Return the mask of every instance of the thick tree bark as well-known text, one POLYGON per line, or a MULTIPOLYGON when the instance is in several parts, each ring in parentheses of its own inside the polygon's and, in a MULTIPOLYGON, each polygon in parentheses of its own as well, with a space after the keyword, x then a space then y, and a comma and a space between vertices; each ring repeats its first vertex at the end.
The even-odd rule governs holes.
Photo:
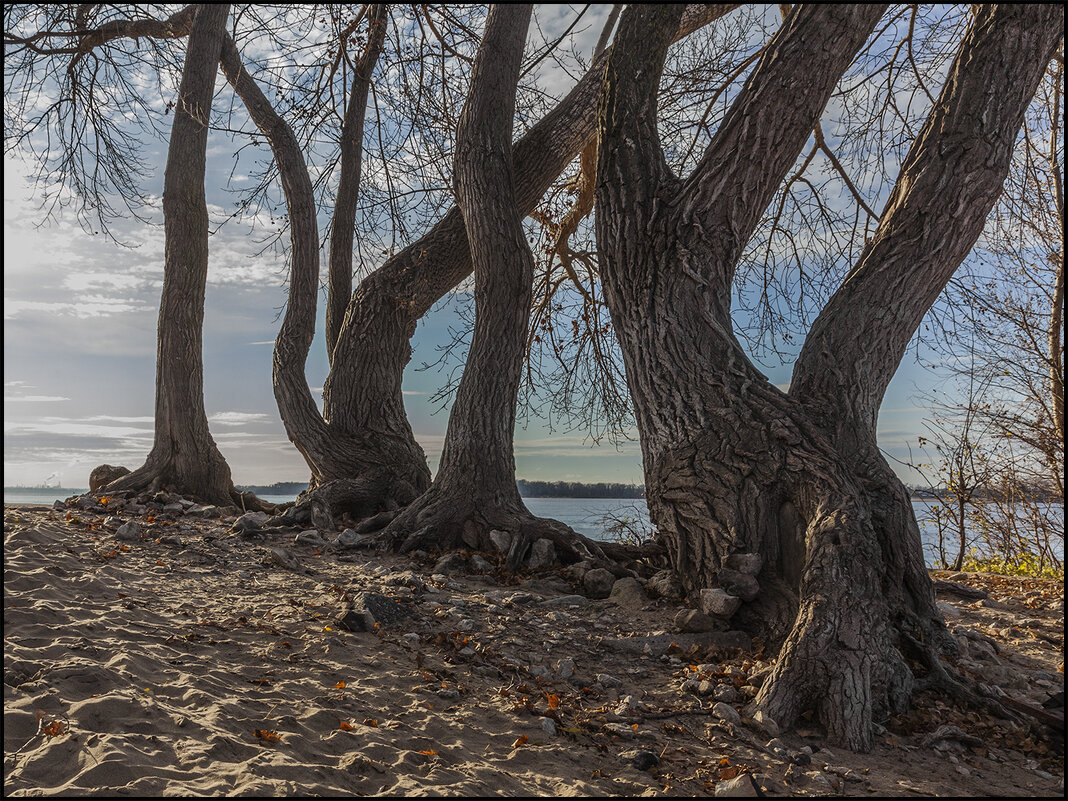
POLYGON ((229 4, 199 5, 192 25, 168 151, 163 198, 165 233, 164 284, 159 312, 154 443, 144 466, 106 486, 107 491, 134 490, 164 488, 216 504, 259 503, 235 491, 228 466, 210 434, 203 399, 202 333, 208 261, 208 221, 204 185, 208 123, 219 55, 222 48, 229 4))
MULTIPOLYGON (((411 356, 410 340, 419 319, 448 292, 471 274, 472 262, 463 216, 455 206, 425 236, 393 257, 359 284, 351 300, 333 354, 333 364, 324 388, 324 414, 331 431, 347 442, 358 441, 363 448, 360 458, 368 464, 388 467, 419 492, 431 484, 425 454, 416 442, 405 412, 401 389, 404 368, 411 356)), ((512 146, 517 206, 521 215, 530 213, 551 183, 578 154, 596 131, 596 108, 607 52, 593 65, 567 97, 512 146)), ((688 5, 675 35, 676 40, 735 9, 737 4, 688 5)), ((322 481, 354 477, 348 466, 356 456, 351 450, 343 449, 316 465, 322 481)))
POLYGON ((490 548, 489 532, 494 529, 517 529, 524 518, 530 518, 516 487, 513 447, 515 412, 530 301, 534 259, 526 240, 516 202, 510 148, 516 89, 526 32, 532 8, 529 4, 493 5, 472 72, 471 87, 458 128, 453 187, 463 216, 474 265, 476 316, 470 352, 450 416, 439 471, 431 487, 392 522, 384 534, 407 549, 419 544, 453 547, 464 543, 490 548))
POLYGON ((903 655, 924 659, 931 677, 953 691, 937 654, 953 647, 934 602, 907 493, 874 447, 874 413, 907 342, 936 294, 929 272, 956 269, 981 227, 1004 172, 1022 113, 1059 33, 1054 12, 1035 6, 983 9, 970 29, 936 111, 905 165, 883 225, 900 234, 898 266, 869 281, 879 297, 843 299, 880 268, 863 258, 831 305, 842 316, 834 323, 814 326, 788 396, 773 387, 750 363, 732 333, 729 290, 736 260, 779 182, 800 151, 838 79, 882 13, 881 6, 800 6, 793 10, 740 94, 698 167, 684 182, 673 178, 663 161, 655 122, 656 89, 674 9, 631 8, 624 18, 606 77, 597 196, 597 229, 605 291, 627 370, 641 438, 650 514, 688 591, 720 585, 752 597, 735 619, 781 647, 777 664, 755 704, 787 727, 806 709, 815 709, 831 736, 855 750, 871 747, 871 719, 905 707, 915 681, 903 655), (756 590, 729 570, 731 555, 758 552, 764 559, 756 590), (813 371, 808 348, 823 339, 826 361, 813 371), (912 310, 900 320, 890 310, 903 292, 912 310), (953 245, 927 253, 925 236, 953 245), (985 86, 985 105, 966 88, 985 86), (954 220, 938 218, 943 200, 954 220), (826 386, 817 398, 809 386, 826 386))

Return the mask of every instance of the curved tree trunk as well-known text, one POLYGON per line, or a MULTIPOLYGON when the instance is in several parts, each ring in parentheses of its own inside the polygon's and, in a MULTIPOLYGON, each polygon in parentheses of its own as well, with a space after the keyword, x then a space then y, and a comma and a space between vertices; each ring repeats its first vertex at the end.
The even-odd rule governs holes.
POLYGON ((208 221, 204 185, 207 134, 214 83, 229 10, 229 4, 199 5, 192 25, 168 151, 163 198, 165 234, 164 284, 159 312, 154 443, 144 466, 109 484, 106 491, 136 490, 164 488, 217 504, 241 503, 259 506, 255 499, 237 492, 233 487, 230 470, 211 436, 203 403, 202 333, 208 262, 208 221))
POLYGON ((489 532, 495 528, 516 530, 521 519, 530 517, 516 487, 513 447, 515 412, 529 309, 534 262, 516 205, 510 149, 516 85, 532 6, 528 4, 492 5, 473 70, 470 90, 458 128, 454 173, 455 194, 463 215, 474 264, 476 315, 472 343, 450 418, 438 473, 431 487, 392 522, 384 535, 409 549, 423 543, 452 548, 464 542, 490 548, 489 532))
POLYGON ((373 71, 382 49, 388 16, 388 4, 375 4, 370 7, 368 41, 364 51, 354 66, 352 86, 347 98, 340 143, 340 174, 332 223, 329 260, 328 294, 326 314, 326 341, 328 356, 332 364, 334 350, 348 303, 352 294, 353 250, 356 208, 361 175, 365 111, 373 71))
POLYGON ((730 319, 730 289, 736 260, 772 194, 803 145, 837 80, 881 14, 880 6, 797 6, 752 74, 692 176, 680 182, 666 169, 656 129, 656 89, 667 41, 677 9, 628 10, 606 76, 597 195, 597 229, 605 291, 624 358, 640 431, 650 515, 688 592, 718 585, 748 601, 735 618, 780 648, 778 663, 754 703, 785 727, 807 709, 815 710, 833 738, 858 751, 871 748, 871 719, 904 708, 915 682, 904 655, 924 661, 931 682, 957 692, 938 656, 954 646, 938 613, 908 495, 875 446, 875 413, 911 334, 943 285, 973 244, 1004 177, 1016 131, 1063 23, 1056 10, 1035 6, 982 8, 968 33, 933 116, 913 147, 874 240, 808 336, 789 396, 772 387, 749 361, 734 337, 730 319), (757 582, 738 573, 732 556, 755 553, 762 557, 757 582))
MULTIPOLYGON (((324 387, 324 419, 343 444, 315 465, 321 481, 352 478, 351 463, 357 461, 390 469, 401 480, 421 492, 431 484, 424 452, 415 440, 405 412, 401 389, 404 369, 411 357, 410 341, 419 319, 442 297, 472 273, 471 251, 460 210, 454 206, 424 237, 398 253, 360 283, 350 301, 333 352, 331 370, 324 387)), ((545 191, 595 134, 597 97, 607 53, 598 58, 572 91, 549 113, 512 146, 512 158, 516 201, 521 217, 533 210, 545 191)), ((736 8, 736 4, 688 5, 674 36, 677 40, 736 8)))

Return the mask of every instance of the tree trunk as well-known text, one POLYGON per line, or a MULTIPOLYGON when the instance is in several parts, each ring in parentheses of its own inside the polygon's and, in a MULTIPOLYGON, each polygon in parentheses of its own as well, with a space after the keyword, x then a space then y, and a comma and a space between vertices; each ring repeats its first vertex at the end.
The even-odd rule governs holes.
MULTIPOLYGON (((471 274, 473 262, 461 211, 454 206, 424 237, 398 253, 360 283, 350 301, 333 354, 332 368, 324 387, 324 417, 333 436, 346 445, 323 457, 315 467, 320 481, 353 478, 352 465, 360 463, 390 470, 398 481, 422 493, 431 483, 424 452, 415 440, 404 409, 402 389, 403 371, 411 357, 410 341, 419 319, 443 296, 471 274)), ((520 216, 530 213, 553 180, 563 171, 595 133, 597 101, 606 54, 597 59, 573 91, 511 147, 516 198, 520 216)), ((736 4, 689 5, 674 35, 677 40, 736 8, 736 4)))
POLYGON ((208 221, 204 185, 208 125, 218 60, 225 35, 229 4, 199 5, 191 30, 168 151, 163 198, 165 233, 164 284, 159 312, 154 445, 143 467, 107 485, 107 491, 156 489, 163 488, 217 504, 257 502, 235 491, 228 466, 210 434, 203 399, 202 333, 208 261, 208 221))
POLYGON ((1037 6, 982 8, 968 34, 933 116, 913 148, 875 238, 806 340, 789 396, 774 388, 751 364, 733 335, 729 295, 736 261, 775 189, 800 151, 837 81, 881 13, 880 6, 797 6, 767 49, 693 174, 682 182, 670 174, 660 150, 655 114, 657 81, 677 10, 635 6, 625 14, 606 76, 597 195, 597 231, 605 293, 627 370, 641 440, 649 511, 684 586, 691 593, 719 584, 749 599, 735 620, 763 636, 780 657, 754 704, 786 727, 808 708, 816 711, 831 737, 857 751, 871 748, 871 719, 905 707, 915 682, 904 655, 921 659, 931 681, 956 692, 938 656, 954 647, 936 607, 908 494, 876 449, 875 418, 882 394, 923 314, 973 244, 1003 178, 1025 107, 1059 35, 1058 12, 1037 6), (760 553, 763 564, 755 586, 732 569, 733 554, 760 553))
POLYGON ((529 4, 492 5, 473 71, 469 95, 458 127, 454 174, 455 194, 464 219, 474 265, 476 314, 474 332, 466 365, 451 413, 438 474, 429 490, 406 509, 388 528, 385 536, 404 541, 404 548, 426 543, 448 548, 467 542, 490 548, 489 531, 496 528, 518 529, 517 522, 529 516, 516 487, 513 447, 515 412, 531 293, 534 258, 527 244, 515 198, 510 148, 516 86, 531 8, 529 4))
POLYGON ((355 65, 351 89, 348 95, 341 133, 340 152, 340 174, 332 222, 329 264, 328 294, 326 316, 326 342, 329 361, 333 362, 333 354, 348 303, 352 294, 353 246, 357 198, 361 175, 365 110, 373 71, 380 54, 385 35, 388 12, 388 4, 375 4, 370 7, 368 41, 365 50, 355 65))

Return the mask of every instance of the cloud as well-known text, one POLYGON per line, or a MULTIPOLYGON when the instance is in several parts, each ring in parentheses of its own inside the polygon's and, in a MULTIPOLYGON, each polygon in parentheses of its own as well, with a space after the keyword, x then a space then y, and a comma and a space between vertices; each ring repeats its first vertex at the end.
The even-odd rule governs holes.
POLYGON ((4 395, 4 403, 13 402, 52 402, 67 401, 72 400, 68 397, 60 396, 32 395, 22 396, 12 396, 4 395))
POLYGON ((209 415, 208 419, 210 423, 219 425, 230 426, 239 426, 247 423, 270 422, 271 418, 266 414, 262 413, 242 412, 229 411, 231 412, 220 412, 209 415))

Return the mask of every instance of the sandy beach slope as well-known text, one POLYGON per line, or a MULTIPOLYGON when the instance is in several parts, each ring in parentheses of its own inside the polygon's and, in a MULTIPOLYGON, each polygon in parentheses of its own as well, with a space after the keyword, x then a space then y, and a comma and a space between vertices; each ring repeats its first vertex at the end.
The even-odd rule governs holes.
MULTIPOLYGON (((872 754, 858 756, 826 745, 816 723, 779 736, 744 718, 733 722, 712 711, 719 698, 740 711, 769 663, 757 654, 701 644, 669 630, 679 606, 657 599, 632 607, 582 597, 555 573, 510 578, 500 573, 433 575, 433 563, 294 543, 294 533, 247 539, 230 532, 231 517, 143 516, 144 538, 120 541, 114 529, 130 515, 5 506, 4 520, 4 795, 469 795, 704 795, 738 786, 738 775, 750 774, 767 795, 1059 795, 1063 788, 1063 755, 1042 736, 930 698, 887 726, 872 754), (384 595, 405 612, 401 619, 368 632, 345 631, 339 623, 347 601, 362 591, 384 595), (955 725, 974 739, 930 740, 941 725, 955 725)), ((1062 585, 1009 586, 1024 601, 1000 599, 992 584, 987 606, 947 595, 946 602, 976 642, 967 664, 1020 699, 1036 705, 1063 686, 1063 618, 1062 585)))

